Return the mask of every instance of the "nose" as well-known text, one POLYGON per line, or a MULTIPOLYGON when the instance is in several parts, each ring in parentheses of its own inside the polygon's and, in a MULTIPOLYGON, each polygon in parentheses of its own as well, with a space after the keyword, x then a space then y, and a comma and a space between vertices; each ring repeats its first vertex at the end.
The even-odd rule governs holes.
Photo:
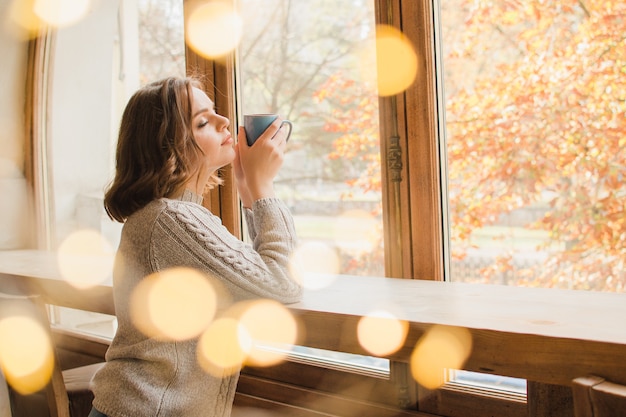
POLYGON ((228 118, 218 114, 217 116, 219 121, 218 124, 219 130, 227 129, 230 125, 230 121, 228 118))

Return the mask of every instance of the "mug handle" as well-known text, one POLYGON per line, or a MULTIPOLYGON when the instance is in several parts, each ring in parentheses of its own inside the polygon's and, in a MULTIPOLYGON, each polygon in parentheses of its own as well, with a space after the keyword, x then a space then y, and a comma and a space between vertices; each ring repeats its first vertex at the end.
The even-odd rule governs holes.
POLYGON ((291 122, 292 121, 287 120, 283 120, 281 124, 281 129, 282 127, 282 126, 286 124, 289 125, 289 131, 286 139, 285 140, 287 143, 289 139, 292 131, 293 126, 291 122))

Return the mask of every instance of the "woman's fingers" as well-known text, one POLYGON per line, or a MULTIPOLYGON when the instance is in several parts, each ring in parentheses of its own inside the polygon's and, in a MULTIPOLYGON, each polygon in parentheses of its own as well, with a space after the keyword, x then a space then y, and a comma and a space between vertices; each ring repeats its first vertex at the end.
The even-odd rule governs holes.
POLYGON ((236 171, 240 168, 241 175, 250 181, 250 176, 257 178, 262 177, 269 180, 273 179, 282 163, 289 133, 289 126, 284 126, 282 119, 277 118, 266 130, 252 146, 247 145, 245 134, 245 130, 242 126, 239 129, 238 147, 234 164, 239 164, 239 167, 235 166, 236 171))
POLYGON ((277 117, 260 136, 255 143, 261 141, 261 142, 265 141, 269 141, 274 139, 281 129, 282 125, 282 119, 279 117, 277 117))
POLYGON ((290 133, 290 128, 287 124, 282 124, 278 131, 273 138, 277 143, 284 150, 285 147, 290 133))

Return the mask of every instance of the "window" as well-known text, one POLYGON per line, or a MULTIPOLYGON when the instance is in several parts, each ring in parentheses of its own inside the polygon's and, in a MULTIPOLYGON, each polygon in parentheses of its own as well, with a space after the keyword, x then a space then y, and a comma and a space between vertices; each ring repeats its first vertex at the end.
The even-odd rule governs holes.
POLYGON ((304 252, 316 254, 305 258, 315 261, 306 265, 307 270, 331 274, 384 275, 382 256, 382 236, 378 107, 375 79, 375 51, 371 41, 375 33, 374 0, 342 2, 323 0, 308 1, 254 0, 239 0, 238 5, 246 29, 238 49, 238 71, 241 90, 239 106, 241 113, 277 113, 293 122, 294 126, 284 165, 276 181, 277 194, 290 205, 304 252))
MULTIPOLYGON (((483 4, 454 0, 441 0, 439 16, 445 115, 445 158, 447 165, 450 243, 450 268, 447 276, 453 281, 604 291, 624 291, 625 278, 622 267, 625 250, 623 212, 625 191, 622 180, 625 160, 619 146, 624 140, 624 77, 620 73, 623 60, 623 6, 613 7, 611 2, 580 2, 558 1, 545 4, 499 1, 483 4)), ((452 379, 457 383, 505 388, 514 392, 525 388, 523 381, 508 378, 487 380, 482 374, 453 372, 452 379)))
POLYGON ((624 23, 625 6, 608 1, 531 3, 500 1, 470 5, 461 0, 441 0, 444 67, 451 235, 451 280, 458 281, 602 291, 625 291, 626 281, 623 264, 626 247, 624 216, 626 157, 622 150, 625 138, 624 23))
MULTIPOLYGON (((332 282, 325 278, 339 274, 384 276, 380 166, 378 100, 376 86, 374 38, 376 26, 373 0, 342 2, 331 0, 303 0, 286 2, 281 0, 239 0, 238 5, 245 30, 237 52, 238 81, 240 85, 239 110, 240 114, 261 113, 276 113, 293 122, 294 126, 284 164, 275 182, 276 192, 291 207, 301 247, 296 252, 304 286, 314 290, 332 282)), ((389 374, 389 360, 320 350, 299 346, 294 349, 292 359, 318 363, 322 366, 338 366, 344 369, 366 369, 389 374)))
MULTIPOLYGON (((306 247, 336 257, 336 261, 315 272, 384 275, 380 174, 380 159, 378 155, 378 102, 371 72, 363 75, 359 67, 375 67, 372 38, 375 31, 374 0, 340 3, 332 1, 264 2, 242 1, 249 29, 239 51, 242 95, 239 112, 277 112, 293 121, 295 128, 287 160, 277 184, 278 192, 291 206, 295 214, 298 231, 306 247), (356 138, 355 159, 344 158, 356 138), (264 30, 267 22, 280 22, 273 31, 264 30), (355 108, 367 112, 354 121, 355 108), (287 39, 280 49, 274 46, 287 39)), ((49 173, 51 198, 50 247, 62 246, 77 231, 87 228, 100 231, 112 248, 117 247, 121 225, 109 220, 102 209, 102 193, 112 174, 114 146, 121 112, 129 96, 141 85, 165 75, 182 73, 208 64, 185 48, 182 34, 183 2, 159 0, 124 0, 118 10, 115 3, 97 3, 92 13, 71 27, 57 29, 56 36, 51 122, 50 147, 53 168, 49 173), (79 161, 78 166, 64 162, 75 159, 79 161)), ((293 363, 308 367, 349 370, 386 381, 389 375, 389 360, 299 347, 292 355, 293 363)), ((115 318, 54 306, 56 324, 82 333, 109 338, 115 333, 115 318)), ((229 184, 217 190, 217 203, 211 197, 209 203, 216 213, 228 217, 229 184)), ((221 97, 216 93, 216 104, 221 113, 228 114, 228 109, 221 106, 221 97)), ((212 64, 215 71, 224 70, 219 62, 212 64)))
MULTIPOLYGON (((277 183, 278 193, 291 205, 303 246, 333 260, 314 272, 383 275, 380 181, 361 174, 374 171, 379 178, 380 161, 366 154, 378 148, 378 105, 372 73, 364 74, 359 69, 362 64, 373 68, 375 58, 371 40, 375 31, 374 1, 365 0, 355 4, 337 5, 330 1, 276 3, 243 1, 240 8, 248 29, 240 46, 241 112, 277 112, 291 119, 296 127, 285 166, 277 183), (362 148, 355 159, 344 158, 342 153, 355 137, 362 148), (274 47, 286 33, 291 34, 281 48, 274 47), (267 21, 282 23, 267 31, 267 21), (364 110, 359 120, 349 120, 364 110), (329 22, 330 8, 335 19, 329 22)), ((57 29, 54 66, 50 140, 51 164, 49 193, 51 206, 50 247, 61 248, 81 230, 96 230, 103 235, 112 254, 119 241, 121 224, 111 221, 102 209, 102 193, 112 175, 118 123, 128 97, 141 85, 169 74, 181 75, 186 71, 182 2, 166 0, 128 0, 119 4, 95 4, 93 12, 75 24, 57 29), (79 161, 76 165, 64 163, 67 159, 79 161)), ((389 373, 388 360, 300 347, 293 359, 310 363, 317 360, 319 365, 366 369, 378 373, 389 373)), ((113 337, 116 325, 114 318, 54 306, 54 320, 57 325, 94 336, 113 337)), ((319 263, 306 266, 317 268, 319 263)))

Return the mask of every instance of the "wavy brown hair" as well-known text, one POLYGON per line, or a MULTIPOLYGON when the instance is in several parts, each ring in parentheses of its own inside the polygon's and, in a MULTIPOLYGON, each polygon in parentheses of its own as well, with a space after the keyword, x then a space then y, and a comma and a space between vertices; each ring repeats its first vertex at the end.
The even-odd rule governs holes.
MULTIPOLYGON (((170 77, 149 84, 141 88, 130 98, 122 117, 117 144, 115 177, 105 193, 104 206, 109 217, 122 223, 132 214, 153 200, 164 197, 171 197, 181 192, 184 185, 198 170, 198 161, 202 155, 202 151, 193 137, 191 121, 192 115, 192 87, 202 88, 201 82, 195 78, 184 78, 170 77)), ((215 173, 207 186, 211 188, 220 182, 215 173)))

